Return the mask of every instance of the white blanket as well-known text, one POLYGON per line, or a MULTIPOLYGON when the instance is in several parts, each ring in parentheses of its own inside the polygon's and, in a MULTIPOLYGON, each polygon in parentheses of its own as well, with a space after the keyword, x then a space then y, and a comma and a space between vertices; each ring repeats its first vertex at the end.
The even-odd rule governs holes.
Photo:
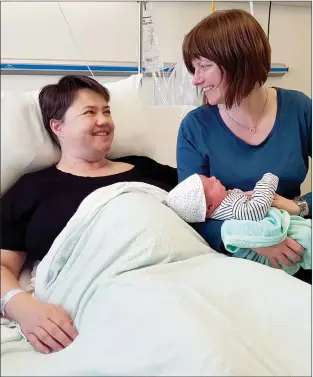
POLYGON ((311 372, 311 294, 310 286, 280 271, 249 261, 226 257, 213 251, 199 235, 164 204, 164 191, 150 187, 145 192, 137 187, 121 194, 108 196, 108 190, 101 188, 87 198, 59 236, 37 270, 36 293, 40 299, 61 305, 72 314, 79 332, 77 339, 65 350, 49 355, 42 355, 34 351, 22 339, 8 340, 2 350, 1 375, 61 375, 66 376, 91 375, 95 376, 150 375, 267 376, 309 376, 311 372))

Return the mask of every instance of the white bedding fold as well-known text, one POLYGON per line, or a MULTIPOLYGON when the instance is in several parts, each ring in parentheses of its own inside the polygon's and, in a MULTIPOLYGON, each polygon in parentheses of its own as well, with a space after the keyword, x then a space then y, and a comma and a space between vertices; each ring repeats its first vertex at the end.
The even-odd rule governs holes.
POLYGON ((37 269, 36 293, 40 299, 61 305, 73 315, 80 334, 73 344, 63 351, 50 355, 31 353, 8 352, 2 355, 2 375, 99 375, 103 376, 124 375, 149 376, 164 375, 252 376, 309 376, 311 372, 311 297, 310 286, 280 271, 249 261, 226 257, 213 251, 199 235, 164 204, 163 196, 165 192, 146 187, 147 191, 132 189, 109 198, 105 189, 98 190, 87 198, 55 242, 46 257, 37 269))

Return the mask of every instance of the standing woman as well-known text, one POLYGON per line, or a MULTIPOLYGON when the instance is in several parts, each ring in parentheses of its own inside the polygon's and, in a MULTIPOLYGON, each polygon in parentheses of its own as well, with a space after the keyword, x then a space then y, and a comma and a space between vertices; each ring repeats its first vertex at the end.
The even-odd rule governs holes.
MULTIPOLYGON (((235 9, 226 11, 218 11, 205 18, 186 35, 183 44, 183 56, 187 69, 193 76, 193 83, 203 92, 206 104, 187 114, 180 127, 177 144, 177 161, 179 182, 195 173, 217 177, 227 189, 239 188, 244 191, 251 191, 256 183, 265 173, 270 172, 279 177, 279 185, 273 206, 286 210, 292 215, 311 217, 311 192, 300 197, 300 186, 306 177, 312 150, 312 102, 310 98, 299 91, 265 86, 271 64, 271 49, 265 33, 254 17, 247 12, 235 9)), ((292 264, 291 260, 299 260, 303 251, 303 247, 289 237, 283 242, 274 246, 254 250, 269 259, 273 267, 280 268, 279 262, 288 265, 292 264)), ((208 220, 203 223, 196 224, 195 228, 215 250, 225 252, 221 238, 222 221, 208 220)), ((310 282, 312 272, 300 270, 297 277, 310 282)))

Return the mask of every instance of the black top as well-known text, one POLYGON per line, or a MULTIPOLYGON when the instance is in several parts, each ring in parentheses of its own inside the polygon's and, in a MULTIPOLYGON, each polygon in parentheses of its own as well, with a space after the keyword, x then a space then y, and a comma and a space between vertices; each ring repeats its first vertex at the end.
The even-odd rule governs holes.
POLYGON ((177 176, 176 169, 156 162, 146 157, 131 156, 116 160, 132 164, 136 167, 126 172, 109 176, 99 177, 81 177, 60 171, 55 166, 36 172, 27 174, 20 178, 14 186, 4 194, 1 200, 1 248, 16 251, 26 251, 30 260, 41 260, 47 253, 53 242, 79 207, 80 203, 92 192, 99 188, 123 181, 134 181, 148 183, 159 187, 167 191, 171 190, 177 183, 177 176))

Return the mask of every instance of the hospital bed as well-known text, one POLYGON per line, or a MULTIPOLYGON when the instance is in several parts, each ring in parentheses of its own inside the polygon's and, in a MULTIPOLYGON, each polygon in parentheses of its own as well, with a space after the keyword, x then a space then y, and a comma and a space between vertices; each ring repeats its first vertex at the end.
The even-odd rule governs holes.
MULTIPOLYGON (((265 375, 264 369, 270 375, 307 376, 311 375, 311 354, 310 327, 311 293, 308 285, 289 276, 281 271, 275 271, 262 265, 256 273, 260 275, 260 284, 267 293, 278 288, 279 303, 272 300, 264 301, 264 297, 252 297, 247 283, 239 279, 240 271, 228 272, 228 280, 233 273, 234 282, 223 288, 225 295, 223 304, 231 317, 232 308, 226 308, 227 302, 231 303, 235 296, 246 290, 250 292, 247 300, 255 313, 264 312, 264 320, 254 323, 260 334, 266 331, 266 321, 274 321, 277 332, 268 335, 271 343, 276 344, 277 353, 273 355, 264 353, 255 356, 262 367, 251 375, 265 375), (285 350, 279 349, 283 336, 288 336, 288 342, 285 350), (286 350, 293 346, 291 339, 295 339, 296 346, 291 357, 286 350)), ((176 138, 180 122, 187 113, 192 110, 193 106, 159 107, 148 107, 141 102, 139 87, 141 75, 136 75, 107 85, 111 94, 111 108, 116 127, 115 139, 109 157, 114 158, 132 155, 147 156, 160 163, 176 166, 176 138)), ((38 102, 38 91, 19 93, 1 92, 1 195, 23 174, 46 167, 58 161, 59 152, 44 129, 41 118, 38 102)), ((21 353, 8 355, 10 340, 14 341, 7 323, 1 321, 1 343, 6 345, 6 352, 1 354, 2 361, 1 365, 2 375, 23 375, 24 366, 19 365, 21 353)), ((249 364, 249 360, 241 359, 242 356, 229 346, 227 338, 224 338, 225 349, 233 351, 226 358, 237 360, 237 364, 249 364)), ((26 266, 22 272, 20 278, 21 284, 26 287, 29 283, 32 266, 26 266)), ((212 375, 239 375, 241 369, 225 368, 212 375)), ((175 370, 169 368, 158 375, 175 375, 175 370)), ((221 273, 212 269, 210 278, 219 277, 221 273)), ((192 369, 196 375, 209 375, 196 368, 192 369)), ((180 375, 188 375, 188 370, 182 371, 180 375)), ((226 356, 216 355, 215 361, 226 356)), ((27 363, 27 358, 24 353, 23 364, 27 363)), ((193 350, 195 357, 201 350, 193 350)), ((245 280, 250 276, 242 272, 245 280)), ((214 314, 221 317, 226 313, 214 314)), ((212 360, 201 361, 210 364, 212 360)), ((212 286, 212 291, 216 290, 217 286, 212 286)), ((177 360, 168 361, 174 364, 177 360)), ((216 296, 216 300, 223 299, 216 296)), ((201 317, 196 320, 201 322, 201 317)), ((169 353, 173 354, 173 349, 169 353)))

